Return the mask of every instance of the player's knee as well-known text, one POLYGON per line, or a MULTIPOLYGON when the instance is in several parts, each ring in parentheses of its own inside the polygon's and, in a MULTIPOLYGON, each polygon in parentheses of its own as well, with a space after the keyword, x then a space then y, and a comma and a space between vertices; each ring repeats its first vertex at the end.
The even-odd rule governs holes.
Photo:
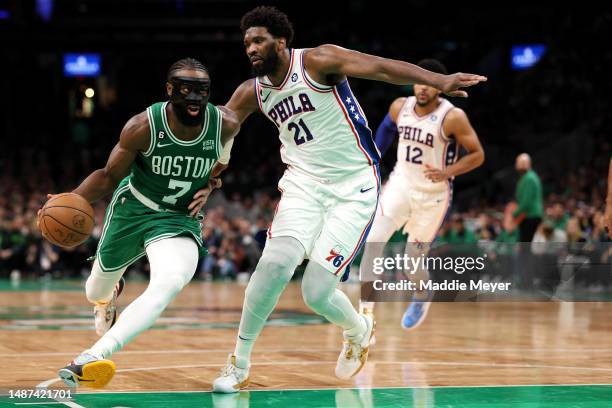
POLYGON ((306 305, 310 308, 316 312, 321 309, 324 309, 329 301, 330 295, 330 288, 324 287, 318 285, 310 279, 304 279, 301 286, 303 298, 306 305))
POLYGON ((166 277, 160 286, 172 297, 176 296, 186 285, 188 283, 182 275, 177 274, 166 277))
POLYGON ((289 282, 297 265, 293 265, 293 261, 286 255, 278 252, 274 252, 263 255, 256 268, 257 271, 266 275, 267 279, 276 281, 277 282, 289 282))

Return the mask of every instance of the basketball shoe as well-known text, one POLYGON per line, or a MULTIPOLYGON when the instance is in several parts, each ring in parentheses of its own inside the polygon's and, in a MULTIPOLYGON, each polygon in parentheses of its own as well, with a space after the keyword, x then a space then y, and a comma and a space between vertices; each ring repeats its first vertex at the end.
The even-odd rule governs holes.
POLYGON ((343 348, 338 358, 335 373, 338 378, 345 380, 349 379, 359 373, 367 361, 369 350, 370 340, 374 333, 374 327, 375 323, 372 318, 364 314, 359 315, 364 320, 365 326, 365 331, 361 335, 350 337, 344 333, 344 341, 343 348))
MULTIPOLYGON (((375 321, 375 317, 373 311, 375 303, 373 302, 360 302, 360 308, 359 313, 368 316, 373 320, 371 321, 375 321)), ((370 340, 370 345, 373 345, 372 346, 376 344, 376 338, 375 334, 373 334, 370 340)))
POLYGON ((417 328, 424 321, 427 314, 433 298, 433 291, 427 291, 426 296, 420 300, 416 299, 414 295, 412 300, 404 314, 402 318, 401 324, 403 328, 407 330, 411 330, 417 328))
POLYGON ((117 283, 113 292, 113 296, 109 302, 96 302, 94 309, 94 319, 96 332, 99 336, 103 336, 115 323, 118 317, 117 306, 117 299, 123 290, 125 285, 125 279, 122 277, 117 283))
POLYGON ((245 362, 241 362, 244 367, 239 367, 237 364, 237 359, 235 355, 231 354, 228 357, 227 364, 221 371, 220 376, 213 381, 213 392, 224 393, 234 393, 246 388, 249 384, 249 365, 245 362))
POLYGON ((99 388, 103 387, 110 382, 115 372, 115 365, 112 361, 84 352, 78 356, 68 365, 58 371, 58 376, 62 379, 64 383, 70 387, 77 387, 81 385, 93 388, 99 388))

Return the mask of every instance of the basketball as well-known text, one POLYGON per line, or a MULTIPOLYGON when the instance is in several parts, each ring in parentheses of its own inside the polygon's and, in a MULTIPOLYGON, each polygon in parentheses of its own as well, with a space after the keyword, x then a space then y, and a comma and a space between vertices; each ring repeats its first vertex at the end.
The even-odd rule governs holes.
POLYGON ((39 215, 39 227, 44 238, 55 245, 68 248, 76 246, 87 240, 93 230, 94 224, 94 211, 90 204, 80 195, 72 193, 63 193, 54 196, 45 203, 39 215))

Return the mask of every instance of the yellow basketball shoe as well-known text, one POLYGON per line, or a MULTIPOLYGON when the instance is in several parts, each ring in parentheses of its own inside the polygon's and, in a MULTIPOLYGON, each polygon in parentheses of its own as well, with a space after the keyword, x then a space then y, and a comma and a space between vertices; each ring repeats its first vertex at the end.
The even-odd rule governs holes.
POLYGON ((107 385, 114 375, 116 368, 114 362, 86 353, 82 353, 73 360, 69 365, 58 371, 58 376, 62 379, 64 383, 70 387, 84 386, 94 388, 101 388, 107 385))
POLYGON ((366 327, 364 333, 358 336, 350 337, 344 334, 344 344, 336 365, 335 374, 338 378, 345 380, 349 379, 359 373, 367 361, 369 351, 369 347, 371 338, 374 333, 374 322, 372 318, 361 313, 360 316, 364 321, 366 327))
POLYGON ((246 388, 249 384, 249 366, 248 362, 241 362, 241 368, 237 364, 237 359, 235 355, 231 354, 228 357, 227 365, 223 368, 219 377, 214 380, 213 385, 213 392, 222 393, 234 393, 246 388))

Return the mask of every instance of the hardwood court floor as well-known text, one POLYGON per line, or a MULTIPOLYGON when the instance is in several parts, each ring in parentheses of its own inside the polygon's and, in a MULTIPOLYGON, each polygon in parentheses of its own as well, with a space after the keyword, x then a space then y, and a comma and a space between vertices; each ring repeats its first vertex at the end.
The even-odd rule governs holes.
MULTIPOLYGON (((181 407, 195 406, 244 407, 276 406, 386 407, 404 406, 431 407, 612 407, 612 303, 437 303, 432 306, 427 321, 414 332, 404 332, 398 326, 405 303, 377 304, 377 343, 371 350, 369 362, 361 373, 350 381, 340 381, 332 374, 341 345, 341 330, 311 314, 302 301, 298 283, 291 283, 254 349, 250 391, 231 396, 219 396, 207 392, 234 345, 245 287, 232 283, 210 283, 192 282, 169 307, 154 328, 144 333, 112 358, 119 370, 108 387, 100 391, 81 388, 66 405, 76 407, 146 406, 181 407)), ((32 389, 37 386, 52 390, 65 388, 56 378, 56 371, 96 341, 91 314, 79 281, 47 285, 45 289, 24 283, 18 288, 0 284, 0 390, 32 389)), ((0 398, 0 406, 37 402, 37 406, 58 407, 60 400, 0 398)), ((120 307, 125 305, 144 290, 145 283, 129 282, 120 300, 120 307)), ((346 284, 343 288, 356 301, 357 286, 346 284)))

